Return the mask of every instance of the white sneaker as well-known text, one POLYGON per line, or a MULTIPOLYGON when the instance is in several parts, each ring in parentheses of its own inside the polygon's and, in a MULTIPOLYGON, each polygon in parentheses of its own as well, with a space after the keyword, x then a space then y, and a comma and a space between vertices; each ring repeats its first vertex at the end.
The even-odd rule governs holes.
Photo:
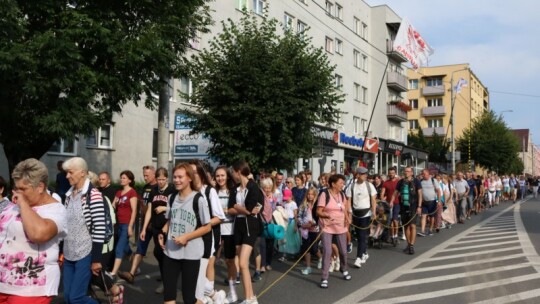
POLYGON ((203 304, 213 304, 213 299, 209 296, 205 295, 202 300, 203 304))
POLYGON ((229 292, 228 296, 227 294, 226 302, 229 303, 236 303, 238 300, 238 296, 235 294, 233 294, 229 292))
POLYGON ((356 258, 355 263, 354 261, 354 266, 358 268, 361 268, 362 261, 361 258, 356 258))
POLYGON ((339 270, 340 272, 340 260, 341 259, 337 258, 335 263, 334 266, 334 271, 338 272, 339 270))
POLYGON ((322 269, 322 259, 323 258, 319 259, 317 266, 318 269, 322 269))
POLYGON ((336 260, 331 260, 331 263, 329 268, 329 272, 333 272, 334 271, 335 261, 336 260))
POLYGON ((255 296, 250 299, 249 300, 247 299, 241 302, 240 304, 258 304, 257 298, 255 296))
POLYGON ((214 291, 214 293, 212 297, 213 302, 216 304, 223 304, 225 303, 226 295, 225 291, 221 290, 217 291, 214 291))
POLYGON ((361 259, 361 263, 366 263, 366 262, 369 257, 370 256, 366 253, 362 255, 361 259))

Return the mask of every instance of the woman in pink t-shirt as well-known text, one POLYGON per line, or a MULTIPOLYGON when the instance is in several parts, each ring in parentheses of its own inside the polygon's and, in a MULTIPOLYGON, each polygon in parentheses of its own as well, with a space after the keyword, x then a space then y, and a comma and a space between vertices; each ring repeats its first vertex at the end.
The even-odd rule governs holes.
POLYGON ((124 255, 132 253, 129 244, 129 238, 133 235, 133 231, 136 215, 138 197, 136 191, 133 189, 134 185, 134 174, 128 170, 120 172, 120 185, 124 188, 117 191, 113 205, 116 209, 118 230, 118 240, 115 252, 115 262, 111 274, 114 275, 118 272, 124 255))
POLYGON ((347 252, 346 248, 347 242, 346 236, 350 222, 352 222, 351 215, 348 211, 351 209, 342 191, 345 184, 345 176, 338 174, 334 174, 328 178, 328 189, 321 191, 317 205, 317 213, 319 217, 319 221, 322 231, 321 239, 323 246, 323 270, 320 288, 328 288, 328 282, 331 254, 332 256, 332 240, 334 236, 337 240, 337 244, 341 257, 341 269, 344 280, 350 280, 351 277, 348 271, 347 258, 347 252))

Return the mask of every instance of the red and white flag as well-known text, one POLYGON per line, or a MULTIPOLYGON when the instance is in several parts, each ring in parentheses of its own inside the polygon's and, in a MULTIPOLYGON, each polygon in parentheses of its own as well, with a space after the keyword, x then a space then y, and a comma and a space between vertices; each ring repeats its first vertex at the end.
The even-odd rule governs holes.
POLYGON ((416 70, 421 66, 427 65, 429 56, 435 52, 414 28, 405 17, 402 19, 398 32, 393 44, 394 50, 400 53, 405 57, 406 57, 411 64, 414 70, 416 70))

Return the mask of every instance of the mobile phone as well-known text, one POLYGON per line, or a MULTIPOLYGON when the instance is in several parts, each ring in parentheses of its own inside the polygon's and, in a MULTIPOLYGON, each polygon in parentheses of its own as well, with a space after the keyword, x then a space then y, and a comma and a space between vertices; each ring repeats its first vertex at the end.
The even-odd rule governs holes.
POLYGON ((262 204, 261 203, 257 203, 256 208, 261 209, 262 208, 262 204))

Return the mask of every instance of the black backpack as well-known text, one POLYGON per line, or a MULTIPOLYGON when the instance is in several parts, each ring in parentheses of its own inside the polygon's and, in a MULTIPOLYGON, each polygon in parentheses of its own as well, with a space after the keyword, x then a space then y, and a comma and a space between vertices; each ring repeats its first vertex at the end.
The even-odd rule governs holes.
MULTIPOLYGON (((102 202, 104 207, 105 223, 105 233, 104 244, 107 244, 111 240, 114 235, 114 228, 109 206, 106 204, 108 204, 103 197, 102 193, 100 191, 100 194, 102 198, 102 202)), ((91 202, 91 193, 92 189, 94 189, 93 185, 90 183, 86 194, 86 198, 82 199, 87 203, 82 207, 87 208, 90 213, 89 206, 91 202)))
MULTIPOLYGON (((317 213, 318 206, 318 202, 321 194, 324 193, 325 193, 325 206, 327 206, 329 202, 330 198, 330 195, 327 188, 324 188, 320 190, 320 191, 315 202, 315 205, 313 209, 312 207, 312 217, 315 222, 315 223, 319 224, 319 217, 317 213)), ((345 202, 345 196, 341 190, 340 193, 341 197, 345 202)))

